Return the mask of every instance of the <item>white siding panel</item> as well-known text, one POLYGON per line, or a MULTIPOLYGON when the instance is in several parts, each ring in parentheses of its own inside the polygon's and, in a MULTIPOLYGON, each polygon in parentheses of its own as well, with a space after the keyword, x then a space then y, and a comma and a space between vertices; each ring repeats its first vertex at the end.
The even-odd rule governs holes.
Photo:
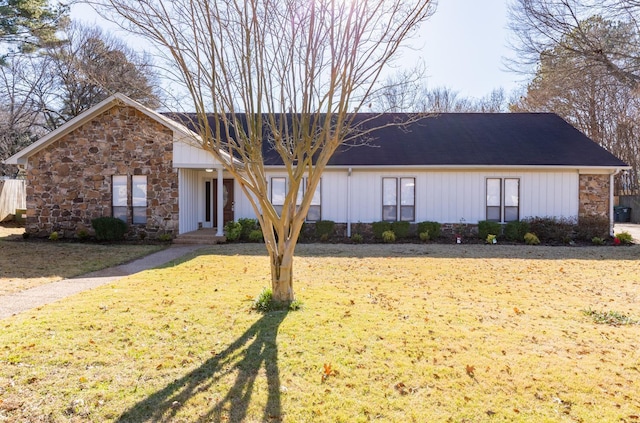
POLYGON ((188 169, 179 169, 178 175, 179 179, 179 232, 180 234, 196 230, 198 229, 198 213, 200 202, 199 190, 200 184, 199 171, 188 169))
POLYGON ((183 168, 214 168, 219 164, 210 153, 196 146, 190 145, 183 142, 174 142, 173 147, 173 159, 174 167, 183 168))

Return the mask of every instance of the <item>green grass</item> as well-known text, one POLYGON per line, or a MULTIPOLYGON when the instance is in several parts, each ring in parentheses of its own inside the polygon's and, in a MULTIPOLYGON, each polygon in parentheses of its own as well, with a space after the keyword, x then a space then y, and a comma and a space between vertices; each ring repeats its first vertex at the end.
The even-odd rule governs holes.
POLYGON ((583 310, 613 310, 629 316, 640 316, 640 248, 587 247, 581 248, 560 247, 421 245, 300 245, 294 266, 295 286, 303 310, 261 314, 250 310, 256 297, 269 282, 268 261, 262 245, 219 245, 177 263, 143 273, 0 322, 0 421, 74 421, 169 422, 224 421, 238 422, 481 421, 494 422, 633 421, 640 407, 640 325, 611 326, 596 324, 583 310))
POLYGON ((137 258, 167 247, 166 246, 154 245, 106 244, 78 243, 61 243, 53 241, 3 241, 0 237, 0 295, 5 295, 51 282, 80 275, 130 261, 137 258))

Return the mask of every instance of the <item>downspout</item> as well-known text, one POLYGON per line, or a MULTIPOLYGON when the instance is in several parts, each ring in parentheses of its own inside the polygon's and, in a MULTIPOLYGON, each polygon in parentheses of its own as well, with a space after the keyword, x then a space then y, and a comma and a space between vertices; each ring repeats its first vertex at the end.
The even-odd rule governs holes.
POLYGON ((348 169, 347 192, 347 237, 351 238, 351 210, 350 206, 351 202, 351 182, 352 168, 348 169))
POLYGON ((615 225, 614 218, 614 176, 618 174, 622 170, 618 168, 614 172, 610 174, 610 190, 609 209, 610 231, 610 236, 614 236, 614 223, 615 225))

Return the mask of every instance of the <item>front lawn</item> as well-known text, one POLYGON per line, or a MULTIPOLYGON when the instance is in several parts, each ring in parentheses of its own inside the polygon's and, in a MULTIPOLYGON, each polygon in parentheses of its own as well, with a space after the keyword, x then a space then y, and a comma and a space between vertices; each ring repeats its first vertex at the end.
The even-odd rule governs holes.
POLYGON ((640 266, 640 247, 548 247, 461 245, 300 245, 294 267, 296 295, 305 304, 302 311, 261 315, 250 311, 251 300, 268 284, 268 261, 262 245, 246 244, 213 246, 177 264, 144 272, 63 301, 0 321, 0 421, 241 422, 388 422, 493 421, 552 422, 637 421, 640 414, 640 266), (602 320, 597 316, 623 316, 628 319, 602 320))

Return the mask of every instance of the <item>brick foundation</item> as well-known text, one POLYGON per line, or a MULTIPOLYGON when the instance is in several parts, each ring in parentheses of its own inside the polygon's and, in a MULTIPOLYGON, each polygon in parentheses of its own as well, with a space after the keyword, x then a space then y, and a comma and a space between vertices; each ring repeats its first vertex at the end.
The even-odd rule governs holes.
POLYGON ((178 176, 172 165, 173 136, 170 130, 134 108, 122 106, 114 106, 29 158, 27 169, 27 209, 26 232, 38 236, 46 236, 56 230, 63 237, 74 237, 80 229, 92 233, 91 220, 97 217, 112 215, 112 175, 147 175, 147 225, 131 225, 131 215, 129 219, 129 237, 146 237, 153 238, 163 233, 178 234, 178 176))

